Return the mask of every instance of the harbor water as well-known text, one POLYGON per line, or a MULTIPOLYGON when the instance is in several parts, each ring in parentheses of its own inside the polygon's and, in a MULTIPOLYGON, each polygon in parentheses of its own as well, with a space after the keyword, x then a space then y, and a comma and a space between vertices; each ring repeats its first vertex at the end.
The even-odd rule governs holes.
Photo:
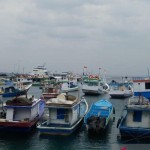
MULTIPOLYGON (((69 136, 51 136, 53 135, 45 136, 41 136, 37 129, 33 130, 30 134, 23 135, 25 134, 14 134, 16 133, 4 134, 0 133, 0 150, 122 150, 132 150, 136 149, 137 150, 142 150, 140 149, 146 150, 150 149, 150 144, 149 146, 150 141, 142 141, 133 139, 121 141, 119 138, 119 131, 117 127, 117 122, 119 118, 121 115, 123 108, 127 101, 127 99, 111 99, 109 95, 105 94, 106 95, 94 96, 84 96, 86 99, 90 108, 90 105, 100 99, 107 99, 112 103, 115 108, 115 112, 114 117, 111 121, 109 125, 105 134, 101 135, 94 136, 94 135, 90 136, 84 126, 73 134, 69 136)), ((38 87, 34 87, 34 85, 28 92, 28 94, 33 95, 38 98, 42 95, 41 94, 42 90, 38 87)), ((72 92, 72 94, 82 96, 83 94, 80 90, 80 93, 76 92, 72 92)))

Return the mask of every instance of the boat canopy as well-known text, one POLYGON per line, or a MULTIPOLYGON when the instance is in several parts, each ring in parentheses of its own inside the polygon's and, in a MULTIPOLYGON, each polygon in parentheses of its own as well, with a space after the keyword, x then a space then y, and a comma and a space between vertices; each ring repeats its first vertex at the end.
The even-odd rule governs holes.
POLYGON ((93 105, 96 107, 112 107, 112 104, 108 101, 104 99, 103 99, 101 100, 100 100, 94 103, 93 105))

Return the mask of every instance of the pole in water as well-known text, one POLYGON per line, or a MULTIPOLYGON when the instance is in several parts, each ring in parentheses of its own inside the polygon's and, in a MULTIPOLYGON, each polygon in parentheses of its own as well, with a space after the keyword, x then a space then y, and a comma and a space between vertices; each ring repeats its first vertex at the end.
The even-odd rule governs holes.
POLYGON ((148 77, 150 80, 149 68, 147 68, 148 72, 148 77))

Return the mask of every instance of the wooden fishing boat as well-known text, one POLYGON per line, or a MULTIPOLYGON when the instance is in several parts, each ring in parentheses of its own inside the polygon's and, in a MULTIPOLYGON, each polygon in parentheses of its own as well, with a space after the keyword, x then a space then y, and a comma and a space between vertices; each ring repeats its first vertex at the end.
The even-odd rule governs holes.
POLYGON ((27 132, 31 131, 34 127, 36 127, 38 121, 39 121, 43 114, 44 113, 45 101, 41 99, 36 99, 33 97, 32 97, 29 99, 25 97, 21 96, 14 98, 11 100, 6 101, 6 105, 2 103, 0 111, 0 131, 3 132, 27 132))
POLYGON ((109 85, 101 79, 100 78, 98 75, 89 75, 88 80, 85 81, 87 82, 83 82, 82 87, 82 92, 86 95, 99 95, 107 93, 109 89, 109 85))
POLYGON ((150 100, 150 79, 149 78, 135 77, 133 79, 133 86, 134 92, 134 96, 142 96, 150 100))
POLYGON ((107 127, 111 118, 113 113, 114 113, 114 109, 112 105, 108 100, 102 99, 96 102, 91 105, 90 109, 86 115, 84 119, 84 122, 89 133, 93 134, 94 133, 99 134, 106 130, 107 127))
POLYGON ((118 120, 117 125, 117 129, 118 127, 120 132, 121 138, 122 139, 126 138, 139 139, 150 138, 150 125, 149 121, 150 115, 150 103, 148 99, 142 96, 135 96, 130 98, 129 99, 127 105, 125 105, 121 116, 118 120))
POLYGON ((62 83, 61 87, 61 91, 64 92, 66 92, 77 91, 79 88, 77 81, 78 80, 71 80, 73 81, 68 80, 68 82, 64 83, 62 83))
POLYGON ((5 97, 13 97, 22 95, 26 95, 26 94, 32 85, 33 84, 25 85, 21 84, 23 83, 18 83, 17 85, 13 85, 12 83, 12 85, 8 85, 0 86, 0 96, 5 97))
POLYGON ((110 85, 110 89, 109 94, 111 97, 112 98, 125 98, 133 96, 133 88, 131 84, 129 83, 122 83, 114 82, 114 83, 110 85))
POLYGON ((42 95, 45 101, 46 100, 47 100, 51 98, 56 98, 60 93, 60 87, 57 85, 55 86, 51 84, 52 85, 47 85, 42 88, 42 95))
POLYGON ((46 102, 45 113, 43 122, 36 128, 38 128, 41 135, 45 134, 58 135, 69 135, 76 131, 82 125, 84 117, 88 110, 88 105, 85 99, 83 98, 79 100, 76 96, 70 95, 66 95, 63 93, 61 93, 61 94, 56 97, 58 98, 55 98, 51 99, 46 102))

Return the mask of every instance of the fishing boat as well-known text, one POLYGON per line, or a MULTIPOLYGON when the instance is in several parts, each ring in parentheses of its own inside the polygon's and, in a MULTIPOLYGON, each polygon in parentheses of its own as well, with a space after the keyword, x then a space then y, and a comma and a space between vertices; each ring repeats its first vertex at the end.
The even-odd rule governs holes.
POLYGON ((114 83, 113 81, 111 85, 110 83, 110 89, 109 94, 111 97, 112 98, 125 98, 133 96, 133 88, 131 84, 129 83, 124 83, 126 82, 122 83, 119 83, 114 81, 114 83))
POLYGON ((33 86, 42 86, 45 84, 43 83, 45 79, 49 79, 49 73, 46 67, 44 66, 46 65, 42 65, 40 66, 34 67, 31 73, 29 73, 31 76, 33 82, 33 86))
POLYGON ((21 84, 23 83, 18 83, 15 85, 13 84, 0 86, 0 96, 5 97, 13 97, 22 95, 26 95, 26 94, 32 85, 33 84, 25 85, 21 84))
POLYGON ((71 134, 81 127, 84 119, 84 117, 88 110, 88 105, 85 99, 83 98, 79 99, 75 96, 71 95, 68 95, 64 93, 61 93, 61 94, 56 97, 58 98, 53 98, 47 101, 46 103, 45 110, 45 114, 43 118, 44 118, 41 124, 37 126, 38 129, 41 135, 45 134, 58 135, 69 135, 71 134))
POLYGON ((24 96, 19 96, 7 101, 6 102, 6 103, 1 102, 0 117, 0 131, 3 132, 28 132, 32 130, 32 129, 36 127, 38 121, 39 121, 43 114, 44 113, 45 101, 41 99, 37 99, 33 96, 29 98, 28 98, 24 96))
POLYGON ((82 92, 86 95, 99 95, 107 93, 109 90, 109 85, 101 79, 100 79, 98 75, 89 75, 88 82, 87 79, 85 84, 85 81, 82 85, 82 92))
POLYGON ((62 83, 61 88, 61 92, 66 92, 77 91, 79 88, 78 84, 76 80, 75 81, 71 80, 73 81, 69 81, 65 83, 62 83))
POLYGON ((17 86, 17 84, 21 84, 20 85, 22 84, 25 88, 28 88, 28 86, 31 86, 33 81, 31 80, 33 79, 26 77, 20 76, 18 77, 17 77, 12 80, 13 84, 17 86))
POLYGON ((60 85, 49 84, 45 85, 42 89, 42 95, 45 101, 46 100, 47 100, 51 98, 56 98, 60 93, 60 85))
POLYGON ((142 96, 150 100, 150 79, 148 78, 138 77, 134 77, 133 80, 133 86, 134 92, 134 96, 142 96))
POLYGON ((92 104, 89 110, 84 119, 84 122, 86 127, 88 131, 88 133, 93 134, 99 134, 105 131, 106 131, 106 129, 109 123, 112 116, 115 112, 114 113, 114 109, 112 105, 108 100, 102 99, 92 104))
POLYGON ((122 114, 120 119, 119 117, 117 124, 117 128, 119 128, 121 139, 130 138, 135 139, 139 139, 150 138, 150 101, 146 98, 142 96, 134 96, 130 98, 129 99, 127 105, 125 105, 122 114))

